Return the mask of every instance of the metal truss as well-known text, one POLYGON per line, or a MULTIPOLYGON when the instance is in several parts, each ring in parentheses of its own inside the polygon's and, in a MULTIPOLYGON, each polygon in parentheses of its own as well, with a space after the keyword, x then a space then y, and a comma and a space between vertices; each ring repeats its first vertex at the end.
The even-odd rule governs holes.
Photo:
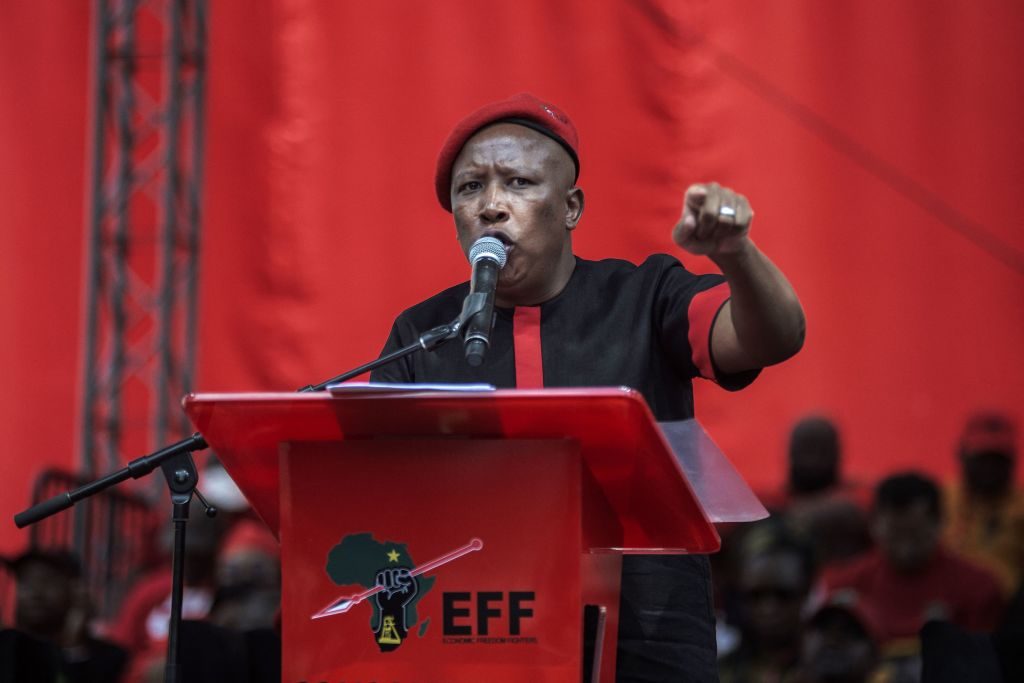
POLYGON ((193 387, 202 176, 207 0, 94 0, 93 132, 86 296, 85 355, 80 444, 82 468, 86 474, 103 474, 190 431, 177 401, 193 387))

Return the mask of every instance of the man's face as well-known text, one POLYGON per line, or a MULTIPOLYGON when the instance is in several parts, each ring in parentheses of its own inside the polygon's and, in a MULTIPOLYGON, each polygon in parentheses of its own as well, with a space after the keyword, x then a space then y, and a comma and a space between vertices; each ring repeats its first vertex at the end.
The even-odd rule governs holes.
POLYGON ((47 564, 39 562, 32 562, 19 569, 16 586, 15 621, 16 626, 30 633, 47 637, 60 630, 73 601, 73 586, 67 577, 47 564))
POLYGON ((571 275, 575 262, 572 252, 571 235, 583 211, 583 192, 573 187, 574 165, 568 154, 553 140, 531 129, 514 124, 500 123, 482 129, 467 142, 454 162, 452 170, 452 206, 459 243, 467 255, 472 244, 482 236, 495 236, 507 246, 508 260, 499 277, 496 301, 501 306, 538 304, 559 293, 571 275))
POLYGON ((996 451, 986 451, 969 455, 961 455, 961 464, 963 478, 970 493, 982 498, 999 498, 1006 495, 1011 491, 1014 479, 1014 460, 1010 455, 996 451))
POLYGON ((796 493, 814 493, 836 485, 839 478, 839 454, 837 436, 834 428, 831 424, 819 419, 808 419, 798 425, 791 437, 789 453, 789 486, 796 493))
POLYGON ((784 552, 775 552, 752 557, 741 570, 739 581, 742 603, 743 618, 753 637, 764 645, 789 644, 798 639, 801 622, 801 609, 807 593, 808 580, 799 557, 795 554, 784 552))
POLYGON ((862 683, 868 680, 876 665, 877 657, 875 648, 863 625, 852 614, 841 608, 829 608, 805 628, 802 643, 802 667, 808 680, 817 683, 862 683))
POLYGON ((913 573, 923 569, 931 559, 938 545, 941 526, 940 522, 929 508, 927 501, 918 500, 904 509, 883 509, 876 511, 872 524, 872 533, 881 551, 891 564, 900 572, 913 573))

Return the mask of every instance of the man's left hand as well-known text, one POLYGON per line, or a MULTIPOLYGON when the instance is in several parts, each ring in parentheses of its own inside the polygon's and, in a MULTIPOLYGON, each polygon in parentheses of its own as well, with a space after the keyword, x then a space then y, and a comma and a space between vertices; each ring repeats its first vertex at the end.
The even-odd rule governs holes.
POLYGON ((736 253, 742 250, 746 244, 753 214, 746 197, 716 183, 690 185, 685 194, 682 215, 673 232, 673 239, 680 247, 693 254, 712 257, 736 253))

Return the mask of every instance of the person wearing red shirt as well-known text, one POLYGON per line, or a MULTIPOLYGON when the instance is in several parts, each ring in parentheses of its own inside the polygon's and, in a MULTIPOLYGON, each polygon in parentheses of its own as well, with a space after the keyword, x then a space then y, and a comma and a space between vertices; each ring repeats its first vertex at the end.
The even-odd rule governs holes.
POLYGON ((848 591, 867 605, 878 617, 883 652, 912 654, 916 651, 918 634, 925 623, 934 619, 948 621, 970 631, 991 631, 996 627, 1005 604, 997 580, 992 574, 962 558, 941 545, 942 511, 940 492, 935 483, 919 474, 906 473, 892 476, 882 481, 876 490, 871 529, 877 548, 849 564, 828 570, 822 578, 828 593, 848 591))

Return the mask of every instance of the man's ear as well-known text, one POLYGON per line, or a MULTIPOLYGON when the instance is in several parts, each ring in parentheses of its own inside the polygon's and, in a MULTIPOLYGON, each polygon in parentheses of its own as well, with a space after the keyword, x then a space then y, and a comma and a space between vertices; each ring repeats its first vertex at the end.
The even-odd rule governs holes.
POLYGON ((566 226, 569 231, 574 230, 581 218, 583 213, 585 202, 584 194, 581 188, 574 187, 567 191, 566 202, 566 226))

